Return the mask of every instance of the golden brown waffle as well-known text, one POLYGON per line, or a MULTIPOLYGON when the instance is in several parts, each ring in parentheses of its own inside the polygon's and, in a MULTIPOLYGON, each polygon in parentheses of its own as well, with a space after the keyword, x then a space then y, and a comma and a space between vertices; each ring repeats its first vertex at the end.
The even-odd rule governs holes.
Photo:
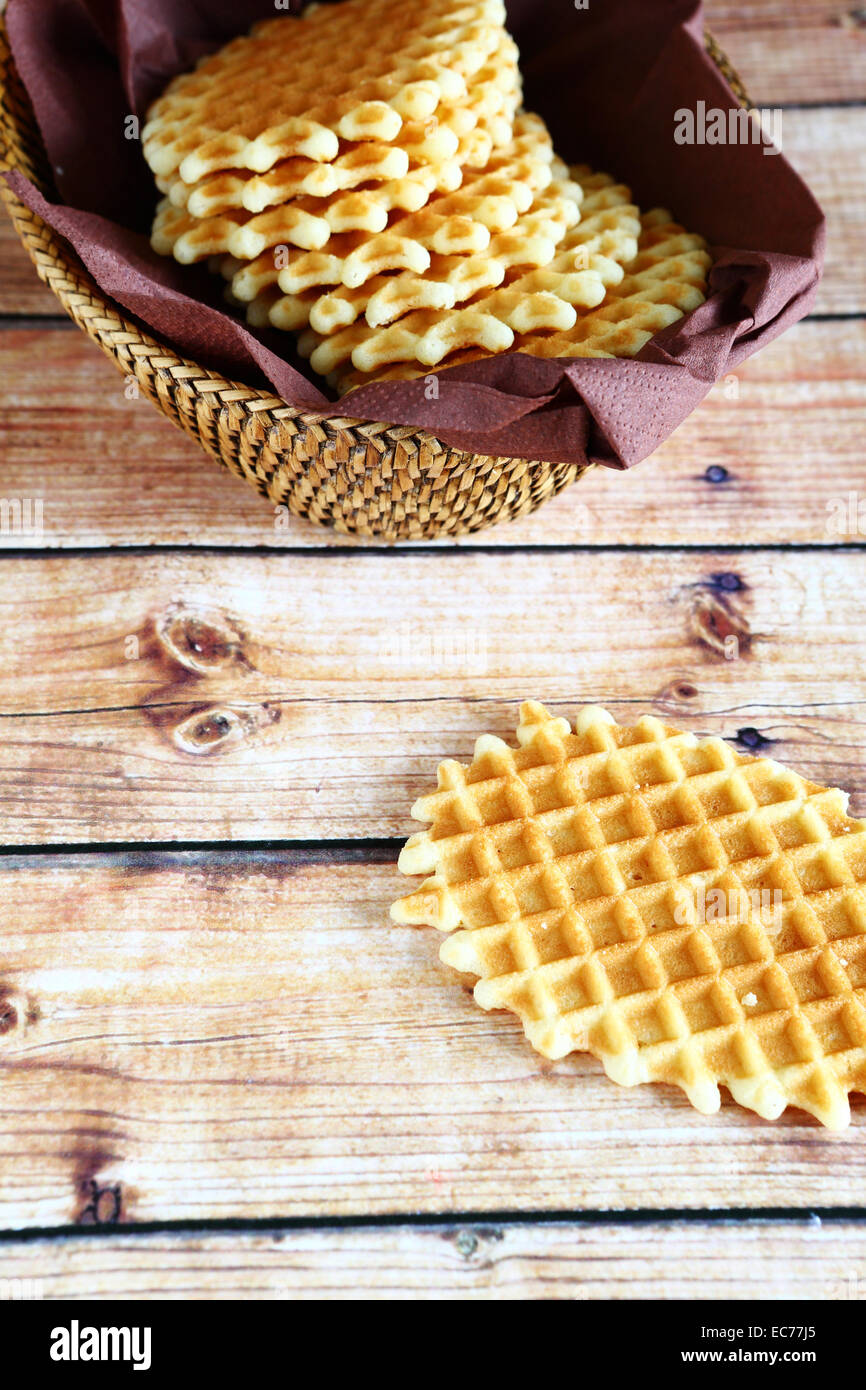
MULTIPOLYGON (((561 195, 550 189, 536 196, 531 212, 521 216, 513 229, 492 236, 486 251, 475 255, 431 255, 427 272, 415 275, 398 271, 374 276, 355 290, 340 285, 323 295, 321 286, 296 295, 285 295, 271 283, 275 277, 261 260, 249 266, 227 257, 213 267, 236 286, 258 286, 258 291, 250 303, 228 290, 228 301, 245 310, 250 325, 300 331, 312 323, 314 315, 334 338, 332 354, 347 360, 355 337, 337 338, 341 322, 354 323, 362 309, 379 324, 388 324, 417 309, 444 309, 463 302, 483 290, 501 284, 510 266, 546 265, 553 257, 566 226, 561 195)), ((325 340, 323 334, 308 334, 299 345, 305 353, 313 351, 325 340)), ((335 385, 353 369, 345 364, 328 377, 335 385)), ((372 379, 369 373, 354 373, 365 381, 372 379)), ((426 370, 413 365, 411 374, 426 370)))
MULTIPOLYGON (((254 215, 302 196, 326 198, 368 182, 379 182, 406 177, 410 168, 409 154, 398 144, 367 144, 354 145, 330 163, 321 164, 304 157, 296 157, 282 161, 265 174, 255 175, 245 171, 226 171, 207 177, 191 187, 178 177, 156 181, 162 191, 168 194, 175 206, 186 207, 195 217, 204 218, 237 209, 245 209, 254 215)), ((459 165, 456 174, 453 160, 436 167, 440 186, 450 187, 452 178, 460 181, 459 165)))
MULTIPOLYGON (((577 305, 591 306, 602 302, 607 284, 622 275, 622 268, 605 257, 592 253, 582 264, 559 270, 555 261, 546 267, 527 266, 517 253, 521 263, 507 269, 502 284, 486 293, 476 293, 463 304, 444 309, 434 308, 407 313, 381 328, 371 327, 367 321, 358 321, 349 327, 324 337, 310 328, 299 339, 299 350, 325 376, 350 362, 358 370, 369 373, 403 360, 433 366, 457 350, 476 346, 497 354, 510 348, 516 334, 574 323, 577 305)), ((561 229, 552 239, 558 242, 579 219, 580 187, 568 181, 555 180, 533 206, 533 211, 546 200, 560 202, 561 229)), ((520 222, 514 232, 519 239, 520 222)))
POLYGON ((245 170, 222 170, 189 185, 177 174, 156 176, 157 187, 179 208, 186 208, 195 218, 209 218, 238 208, 257 214, 301 196, 324 198, 368 184, 404 178, 420 171, 434 176, 436 191, 448 192, 460 187, 463 166, 484 167, 494 149, 509 143, 522 94, 517 47, 504 31, 496 48, 473 79, 471 89, 459 102, 440 105, 435 116, 422 121, 405 122, 395 142, 342 142, 340 155, 323 164, 302 155, 283 160, 261 175, 245 170))
POLYGON ((411 814, 431 827, 410 837, 399 859, 402 872, 432 876, 391 909, 396 923, 433 925, 450 934, 439 952, 445 964, 478 977, 474 995, 484 1009, 508 1009, 518 1016, 532 1045, 550 1059, 583 1049, 601 1059, 610 1078, 626 1086, 655 1080, 676 1084, 704 1114, 719 1109, 721 1084, 736 1101, 770 1120, 794 1104, 836 1130, 849 1123, 848 1093, 866 1090, 866 822, 847 817, 847 795, 809 782, 771 759, 742 755, 721 740, 679 732, 648 716, 625 728, 599 707, 583 708, 573 728, 534 701, 522 705, 515 750, 493 735, 478 739, 472 764, 441 763, 437 791, 416 801, 411 814))
POLYGON ((637 258, 627 266, 624 279, 611 290, 604 303, 591 313, 579 315, 574 327, 566 332, 531 337, 520 343, 520 351, 547 358, 585 356, 628 357, 636 355, 651 337, 706 301, 708 274, 712 262, 703 237, 685 232, 666 209, 655 209, 643 215, 637 258))
POLYGON ((432 186, 438 190, 459 187, 462 176, 460 166, 454 159, 410 168, 410 155, 401 145, 357 145, 330 163, 320 164, 302 157, 285 160, 262 176, 242 171, 226 171, 213 175, 190 187, 178 177, 156 178, 157 186, 175 208, 186 210, 192 217, 202 220, 244 210, 254 215, 288 204, 298 198, 325 200, 368 183, 380 184, 418 174, 432 179, 432 186))
MULTIPOLYGON (((255 157, 243 167, 210 166, 204 173, 189 166, 173 135, 168 136, 158 102, 155 132, 157 182, 166 195, 156 211, 153 247, 186 263, 205 259, 230 282, 225 296, 253 325, 299 332, 298 349, 342 393, 373 380, 397 380, 510 351, 550 357, 635 355, 652 335, 704 301, 710 258, 702 238, 688 234, 659 208, 640 219, 627 188, 581 165, 570 173, 554 156, 540 118, 516 114, 521 92, 516 49, 494 4, 483 22, 443 0, 435 34, 444 51, 466 24, 480 25, 487 37, 470 60, 465 49, 443 61, 443 70, 467 78, 458 97, 443 88, 425 116, 423 87, 407 102, 398 94, 400 130, 338 131, 333 151, 286 149, 270 165, 255 157), (539 158, 539 135, 525 124, 535 121, 543 133, 544 158, 539 158)), ((284 34, 270 21, 214 58, 210 77, 204 67, 172 87, 175 113, 186 101, 229 112, 229 89, 241 101, 241 75, 249 75, 252 45, 284 34), (228 66, 234 74, 227 88, 218 87, 228 66), (209 105, 216 84, 223 95, 209 105)), ((345 0, 330 10, 326 28, 336 22, 360 24, 359 0, 345 0)), ((411 60, 417 34, 404 11, 396 28, 411 60)), ((392 0, 362 0, 367 22, 374 8, 382 21, 392 0)), ((300 23, 322 24, 314 7, 300 23)), ((327 102, 339 101, 327 86, 327 102)))
MULTIPOLYGON (((211 245, 220 234, 219 218, 224 214, 238 214, 231 226, 251 223, 242 213, 259 214, 271 208, 267 226, 276 234, 245 254, 258 255, 265 245, 292 241, 292 223, 280 237, 279 211, 299 197, 308 200, 308 210, 315 211, 314 200, 327 199, 373 184, 355 196, 375 206, 380 185, 408 179, 423 183, 430 191, 450 192, 460 187, 464 165, 483 167, 495 149, 510 143, 516 113, 522 96, 517 47, 505 32, 496 51, 473 80, 471 92, 459 102, 440 106, 435 116, 421 122, 405 122, 395 143, 367 142, 341 146, 343 152, 330 162, 319 163, 304 157, 285 159, 260 176, 241 170, 219 171, 190 186, 177 174, 156 177, 157 185, 174 206, 203 221, 202 235, 211 245)), ((187 250, 185 261, 199 258, 187 250)), ((319 215, 327 216, 327 203, 319 215)), ((180 230, 191 231, 192 223, 180 230)))
MULTIPOLYGON (((319 333, 330 334, 355 322, 362 314, 374 328, 386 324, 413 309, 451 307, 483 289, 502 283, 509 263, 542 264, 551 259, 566 225, 559 202, 563 193, 554 194, 548 203, 534 202, 552 182, 553 149, 542 118, 523 112, 515 120, 513 141, 492 156, 483 169, 467 169, 459 192, 446 199, 435 197, 426 208, 419 240, 423 247, 434 224, 430 218, 443 212, 482 221, 492 235, 482 254, 463 255, 432 252, 424 275, 403 271, 376 275, 359 286, 315 287, 292 295, 270 290, 275 278, 266 262, 263 267, 269 283, 263 286, 256 267, 239 276, 239 287, 252 282, 259 290, 249 307, 250 322, 295 329, 310 324, 319 333)), ((233 265, 225 264, 226 273, 238 273, 233 265)), ((402 230, 398 222, 390 230, 402 230)))
MULTIPOLYGON (((278 246, 296 247, 309 250, 326 248, 330 259, 340 256, 341 245, 325 246, 331 236, 361 231, 371 239, 395 225, 391 213, 420 212, 440 189, 450 190, 449 212, 472 217, 468 191, 461 189, 464 168, 459 163, 424 163, 417 160, 404 176, 385 180, 362 189, 343 191, 326 196, 298 196, 256 215, 237 207, 201 219, 167 195, 157 206, 151 240, 155 250, 187 264, 225 253, 244 260, 255 260, 278 246)), ((453 142, 461 157, 467 154, 489 168, 494 159, 492 138, 488 134, 485 125, 469 129, 453 142)), ((509 114, 506 129, 513 131, 513 117, 509 114)), ((375 256, 378 243, 372 242, 369 253, 375 256)), ((548 162, 553 158, 547 132, 548 162)))
POLYGON ((437 184, 433 171, 421 169, 400 179, 385 181, 374 189, 342 193, 329 199, 301 198, 256 216, 236 209, 200 220, 165 197, 157 207, 151 240, 154 249, 185 264, 223 254, 251 260, 278 246, 289 245, 304 249, 322 249, 333 235, 358 231, 373 235, 386 230, 391 212, 417 212, 426 205, 437 184))
MULTIPOLYGON (((231 277, 235 298, 248 303, 277 284, 282 294, 302 296, 309 290, 317 291, 314 299, 335 285, 358 290, 386 272, 405 270, 419 276, 428 272, 434 257, 474 257, 483 250, 490 260, 488 275, 497 271, 497 253, 503 262, 517 244, 515 238, 526 235, 526 258, 533 256, 540 244, 528 238, 542 236, 555 245, 579 216, 579 189, 558 181, 539 194, 529 214, 521 220, 516 210, 522 203, 521 192, 513 180, 499 192, 473 196, 470 185, 456 194, 434 199, 418 213, 394 216, 385 232, 373 236, 360 232, 334 235, 320 251, 302 251, 284 247, 277 257, 270 251, 250 262, 221 261, 222 273, 231 277), (492 236, 501 235, 501 229, 509 229, 511 237, 492 246, 492 236)), ((466 271, 480 283, 477 259, 466 271)))
MULTIPOLYGON (((708 272, 712 262, 703 237, 685 232, 664 209, 656 209, 641 216, 637 256, 625 264, 625 276, 609 284, 603 303, 597 309, 578 311, 574 327, 566 332, 515 334, 511 350, 545 358, 568 357, 633 357, 654 335, 703 303, 706 297, 708 272)), ((583 243, 615 258, 619 253, 610 238, 611 229, 623 247, 617 222, 622 216, 634 231, 635 208, 618 202, 626 188, 614 185, 607 175, 587 175, 579 170, 572 170, 584 188, 581 222, 567 236, 563 249, 573 250, 583 243)), ((408 379, 424 373, 425 369, 409 363, 401 363, 372 373, 344 367, 336 369, 329 378, 332 385, 344 392, 375 381, 408 379)), ((438 365, 440 370, 492 355, 476 348, 450 354, 438 365)))
POLYGON ((341 141, 389 143, 397 138, 405 122, 425 122, 444 104, 465 98, 469 83, 499 44, 506 16, 501 0, 360 0, 343 0, 338 5, 310 6, 299 16, 283 16, 263 22, 200 63, 194 71, 177 77, 150 109, 142 137, 144 155, 154 173, 166 179, 177 171, 189 186, 223 169, 248 169, 262 174, 284 159, 302 155, 321 163, 338 157, 341 141))
MULTIPOLYGON (((581 270, 596 270, 606 290, 605 303, 616 293, 623 276, 623 267, 632 262, 637 254, 641 225, 639 210, 631 201, 630 190, 607 175, 593 172, 586 166, 575 166, 568 172, 581 190, 580 221, 566 232, 552 257, 537 263, 545 267, 547 286, 556 284, 558 276, 567 285, 569 278, 581 270)), ((397 363, 371 373, 344 361, 330 371, 329 381, 344 392, 374 380, 400 380, 417 376, 428 369, 413 362, 397 363)), ((476 346, 448 353, 437 366, 442 369, 490 355, 476 346)), ((517 332, 510 346, 512 351, 532 351, 527 345, 532 335, 517 332)), ((542 282, 540 278, 524 275, 520 283, 527 293, 533 293, 532 287, 542 282)), ((510 264, 525 266, 534 262, 520 259, 519 238, 515 238, 516 254, 510 264)), ((561 174, 566 170, 558 160, 553 168, 561 174)))

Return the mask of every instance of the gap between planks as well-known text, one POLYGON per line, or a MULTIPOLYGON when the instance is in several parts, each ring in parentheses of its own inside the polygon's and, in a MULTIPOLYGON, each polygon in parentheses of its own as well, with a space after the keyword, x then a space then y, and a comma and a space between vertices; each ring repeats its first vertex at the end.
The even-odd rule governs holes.
POLYGON ((433 1226, 416 1224, 201 1235, 179 1232, 156 1234, 104 1234, 2 1244, 3 1285, 26 1296, 48 1299, 242 1299, 271 1300, 315 1298, 510 1300, 514 1299, 631 1300, 831 1300, 862 1299, 866 1285, 866 1226, 848 1221, 737 1222, 650 1222, 638 1224, 466 1220, 457 1219, 433 1226))

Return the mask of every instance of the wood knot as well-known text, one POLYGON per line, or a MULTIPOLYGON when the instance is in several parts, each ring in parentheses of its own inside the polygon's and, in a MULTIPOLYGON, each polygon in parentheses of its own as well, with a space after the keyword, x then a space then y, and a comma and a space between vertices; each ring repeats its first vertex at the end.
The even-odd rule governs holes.
POLYGON ((754 727, 749 726, 739 729, 735 737, 735 741, 750 752, 758 751, 771 745, 776 740, 769 739, 754 727))
POLYGON ((199 611, 176 605, 163 614, 156 624, 156 634, 160 643, 171 658, 185 669, 197 675, 206 676, 222 671, 233 665, 247 665, 243 650, 243 636, 233 623, 220 613, 199 611))
POLYGON ((174 741, 182 751, 198 755, 215 753, 239 742, 245 731, 244 722, 235 710, 223 706, 219 706, 198 711, 186 718, 174 731, 174 741))
POLYGON ((750 654, 753 638, 747 618, 731 595, 746 587, 737 575, 722 575, 713 577, 709 587, 698 591, 694 599, 690 617, 691 636, 701 647, 727 660, 737 660, 750 654))
POLYGON ((723 593, 729 593, 742 591, 747 587, 741 576, 733 572, 722 571, 711 574, 706 581, 707 586, 710 590, 723 593))
POLYGON ((479 1242, 477 1236, 473 1231, 466 1229, 462 1229, 456 1233, 454 1242, 458 1252, 464 1260, 469 1260, 478 1250, 479 1242))
POLYGON ((76 1219, 76 1224, 106 1226, 115 1225, 120 1222, 122 1214, 122 1190, 120 1184, 100 1184, 96 1179, 90 1179, 80 1185, 82 1204, 76 1219))
POLYGON ((10 1033, 22 1025, 26 1026, 37 1022, 40 1017, 40 1010, 32 999, 20 993, 10 986, 0 983, 0 1036, 10 1033))
POLYGON ((201 708, 186 717, 173 731, 173 739, 176 746, 184 752, 199 755, 207 755, 225 751, 235 746, 243 739, 263 727, 279 722, 282 712, 277 705, 264 704, 237 709, 224 705, 201 708))
POLYGON ((669 681, 658 693, 655 700, 662 708, 675 708, 686 703, 690 703, 697 699, 700 693, 697 687, 690 681, 680 677, 669 681))
POLYGON ((704 475, 704 479, 708 482, 715 485, 720 485, 730 480, 730 475, 727 469, 721 465, 709 465, 705 471, 704 475))

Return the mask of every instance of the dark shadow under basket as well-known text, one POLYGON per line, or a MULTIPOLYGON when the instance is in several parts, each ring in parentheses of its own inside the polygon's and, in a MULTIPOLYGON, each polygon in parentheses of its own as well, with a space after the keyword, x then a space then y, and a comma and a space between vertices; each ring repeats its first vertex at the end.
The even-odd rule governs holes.
MULTIPOLYGON (((288 406, 278 396, 231 381, 181 356, 134 325, 99 289, 66 242, 25 206, 2 181, 0 188, 18 233, 42 280, 50 287, 67 313, 168 418, 190 435, 221 464, 250 483, 263 495, 310 522, 355 534, 395 540, 422 539, 468 532, 530 512, 586 472, 582 465, 478 455, 451 448, 424 430, 310 413, 288 406)), ((14 66, 0 16, 0 169, 18 170, 51 198, 51 176, 32 109, 14 66)), ((705 46, 743 104, 750 104, 738 77, 710 34, 705 46)))

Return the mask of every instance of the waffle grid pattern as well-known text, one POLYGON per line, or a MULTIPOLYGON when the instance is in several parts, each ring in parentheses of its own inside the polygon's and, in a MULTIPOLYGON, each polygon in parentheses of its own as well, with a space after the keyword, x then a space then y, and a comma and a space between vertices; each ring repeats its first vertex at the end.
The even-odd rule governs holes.
MULTIPOLYGON (((232 283, 232 291, 241 302, 251 298, 243 289, 245 279, 254 295, 252 306, 253 322, 270 320, 276 327, 311 327, 322 335, 334 333, 365 316, 374 329, 414 307, 413 298, 440 292, 443 308, 475 292, 476 287, 499 283, 506 273, 505 258, 521 256, 532 265, 554 248, 550 239, 530 236, 534 224, 524 216, 553 183, 553 148, 543 121, 527 112, 516 117, 513 141, 494 155, 483 170, 463 170, 459 201, 443 200, 446 211, 484 217, 488 230, 482 256, 443 255, 434 251, 423 280, 408 271, 367 277, 362 285, 351 288, 341 282, 343 263, 334 268, 337 284, 283 292, 277 287, 278 273, 263 260, 245 266, 236 261, 223 262, 219 269, 232 283)), ((392 228, 400 232, 400 220, 392 228)))
POLYGON ((844 793, 816 786, 769 759, 743 756, 717 738, 698 740, 647 717, 631 728, 618 727, 603 710, 582 710, 575 732, 531 701, 522 707, 517 750, 488 735, 479 740, 471 767, 448 761, 440 767, 438 792, 417 802, 412 815, 433 825, 410 838, 400 858, 401 871, 434 875, 393 910, 396 921, 432 924, 451 933, 440 953, 446 964, 480 977, 474 993, 481 1006, 516 1012, 532 1045, 550 1059, 586 1049, 601 1059, 612 1079, 627 1085, 659 1079, 679 1085, 699 1111, 718 1110, 722 1083, 739 1103, 774 1119, 791 1103, 809 1111, 833 1129, 849 1123, 848 1091, 866 1089, 866 827, 846 816, 844 793))
MULTIPOLYGON (((575 270, 590 271, 595 267, 609 301, 617 295, 627 266, 634 265, 639 249, 639 238, 648 236, 645 228, 656 212, 641 217, 638 208, 632 203, 630 190, 610 177, 581 165, 566 171, 582 192, 579 222, 568 230, 556 246, 549 242, 546 256, 536 257, 542 266, 567 279, 575 270)), ((548 344, 562 341, 567 335, 542 333, 537 329, 530 334, 515 332, 511 349, 519 352, 528 344, 532 352, 540 356, 553 356, 548 344)), ((366 372, 357 370, 350 361, 329 374, 328 380, 343 392, 364 384, 370 378, 366 372)), ((429 369, 414 362, 399 362, 376 373, 376 380, 405 380, 422 374, 429 369)), ((436 365, 438 370, 472 361, 486 355, 482 349, 472 347, 449 353, 436 365)), ((528 231, 535 217, 539 222, 538 234, 543 244, 545 237, 543 201, 547 195, 543 192, 536 200, 538 211, 531 211, 521 220, 528 231)), ((521 251, 516 249, 515 256, 505 259, 503 276, 507 275, 510 266, 521 263, 521 251)), ((518 283, 531 293, 534 279, 527 271, 518 283)), ((490 246, 495 258, 503 238, 499 237, 490 246)), ((577 321, 595 316, 590 311, 582 310, 577 321)), ((682 268, 678 266, 672 273, 676 276, 682 268)), ((597 355, 608 356, 606 352, 599 350, 597 355)))
MULTIPOLYGON (((325 248, 331 236, 360 229, 373 236, 388 226, 387 212, 419 214, 435 191, 455 192, 462 178, 461 150, 474 151, 486 164, 495 149, 509 144, 521 95, 513 41, 502 35, 515 55, 509 62, 508 52, 481 72, 471 94, 461 106, 441 108, 436 118, 404 126, 399 146, 358 146, 342 156, 343 168, 350 155, 356 170, 377 178, 357 162, 363 151, 380 151, 380 165, 402 155, 399 174, 372 191, 347 193, 346 179, 333 170, 335 187, 325 195, 315 191, 302 197, 287 192, 285 202, 256 213, 237 207, 199 218, 189 200, 179 193, 177 180, 156 179, 169 192, 157 208, 153 230, 154 248, 187 264, 215 254, 232 254, 252 260, 269 248, 285 243, 308 250, 325 248)), ((210 182, 225 187, 233 177, 248 197, 257 188, 277 185, 281 170, 304 163, 297 158, 276 166, 268 175, 244 184, 236 171, 224 171, 210 182)), ((313 165, 322 178, 331 171, 331 164, 313 165)))
POLYGON ((144 153, 155 173, 167 178, 177 170, 189 185, 222 170, 247 168, 262 174, 282 158, 302 155, 326 163, 338 155, 341 140, 389 142, 397 138, 405 121, 424 121, 433 116, 441 103, 464 96, 473 77, 497 46, 506 11, 499 0, 428 0, 421 11, 407 9, 404 0, 346 0, 337 12, 314 4, 289 23, 284 17, 267 20, 203 61, 193 72, 177 76, 151 108, 142 135, 144 153), (268 93, 263 130, 263 92, 268 93), (258 78, 251 88, 249 74, 253 70, 258 78))

